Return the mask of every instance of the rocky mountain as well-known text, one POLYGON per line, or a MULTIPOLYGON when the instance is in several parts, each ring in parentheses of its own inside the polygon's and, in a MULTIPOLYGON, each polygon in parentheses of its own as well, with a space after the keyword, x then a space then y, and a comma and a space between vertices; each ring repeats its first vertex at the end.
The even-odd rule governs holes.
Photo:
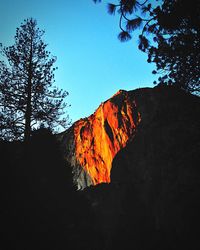
MULTIPOLYGON (((78 189, 83 189, 88 186, 103 183, 110 183, 110 176, 113 160, 119 151, 126 147, 132 140, 133 142, 139 128, 143 128, 143 132, 146 133, 146 132, 152 124, 160 124, 159 116, 155 122, 155 117, 160 113, 166 116, 162 121, 167 120, 168 114, 172 117, 168 119, 170 123, 174 118, 178 119, 181 114, 181 109, 185 104, 183 96, 181 102, 176 99, 181 96, 176 90, 165 87, 158 87, 156 88, 148 88, 131 91, 120 90, 108 100, 102 103, 92 115, 88 117, 75 122, 71 128, 59 135, 59 139, 61 142, 66 160, 73 169, 74 182, 78 189)), ((186 98, 196 99, 197 103, 198 98, 190 95, 186 98)), ((162 123, 161 127, 165 125, 162 123)))
MULTIPOLYGON (((154 88, 139 89, 125 93, 131 101, 135 103, 137 108, 136 115, 139 119, 133 134, 124 147, 118 151, 112 162, 111 175, 111 180, 110 184, 103 184, 96 186, 87 188, 84 192, 90 201, 95 212, 98 224, 104 234, 106 249, 142 249, 140 250, 159 249, 165 250, 172 249, 200 249, 199 239, 200 209, 200 164, 200 98, 170 87, 159 86, 154 88)), ((119 94, 117 98, 121 99, 124 94, 119 94)))
POLYGON ((81 189, 91 185, 95 185, 101 183, 110 183, 110 173, 113 159, 120 150, 125 147, 128 141, 133 140, 137 129, 137 127, 141 120, 141 116, 138 110, 137 103, 133 93, 123 90, 119 90, 115 95, 108 100, 102 103, 94 113, 87 118, 78 121, 67 131, 60 135, 63 146, 65 150, 64 154, 68 163, 73 167, 74 181, 78 188, 81 189))
POLYGON ((1 201, 0 226, 2 249, 10 250, 19 249, 87 249, 104 250, 121 249, 128 250, 132 249, 145 250, 200 249, 199 234, 200 214, 200 166, 200 98, 171 87, 158 86, 154 88, 147 88, 130 91, 120 91, 108 100, 101 104, 94 114, 87 118, 78 121, 66 131, 57 135, 52 134, 48 129, 41 129, 33 133, 30 143, 0 141, 1 163, 0 187, 1 201), (72 183, 72 173, 73 169, 73 178, 76 185, 82 191, 77 191, 72 183))
POLYGON ((200 128, 200 98, 169 87, 158 87, 153 89, 139 90, 135 93, 139 111, 141 115, 141 121, 138 127, 134 140, 128 143, 124 149, 120 150, 113 161, 111 173, 111 184, 108 192, 101 190, 101 197, 103 197, 103 202, 100 201, 97 207, 97 211, 103 211, 102 218, 108 218, 107 230, 108 234, 111 239, 108 249, 129 249, 130 244, 137 249, 199 249, 200 245, 199 241, 200 207, 200 128))

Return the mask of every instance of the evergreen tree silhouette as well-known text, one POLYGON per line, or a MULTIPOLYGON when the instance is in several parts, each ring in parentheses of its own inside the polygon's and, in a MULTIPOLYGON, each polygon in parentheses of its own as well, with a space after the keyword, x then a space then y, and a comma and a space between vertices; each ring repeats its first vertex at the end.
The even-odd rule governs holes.
POLYGON ((64 101, 64 99, 69 93, 59 89, 53 85, 55 81, 54 76, 56 57, 51 56, 50 52, 46 50, 47 45, 42 39, 44 32, 37 27, 37 21, 31 18, 25 20, 16 31, 14 46, 4 47, 1 44, 1 54, 5 57, 5 61, 0 61, 0 129, 1 127, 0 137, 9 140, 19 140, 29 141, 32 130, 41 126, 48 127, 52 129, 58 126, 66 127, 68 123, 68 115, 65 119, 61 117, 64 113, 67 105, 64 101))

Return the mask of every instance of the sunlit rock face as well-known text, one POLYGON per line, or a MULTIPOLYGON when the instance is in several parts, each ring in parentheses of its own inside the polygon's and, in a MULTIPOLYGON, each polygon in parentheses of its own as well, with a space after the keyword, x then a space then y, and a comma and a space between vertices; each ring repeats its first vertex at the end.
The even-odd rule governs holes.
POLYGON ((82 189, 90 185, 95 185, 101 183, 110 183, 110 173, 113 159, 120 149, 124 148, 129 140, 132 140, 136 131, 137 126, 141 120, 141 116, 137 109, 137 104, 133 97, 126 91, 120 89, 112 98, 101 104, 94 114, 93 114, 87 118, 81 119, 74 124, 63 138, 64 145, 68 144, 65 155, 68 162, 73 167, 74 181, 78 188, 78 189, 82 189))

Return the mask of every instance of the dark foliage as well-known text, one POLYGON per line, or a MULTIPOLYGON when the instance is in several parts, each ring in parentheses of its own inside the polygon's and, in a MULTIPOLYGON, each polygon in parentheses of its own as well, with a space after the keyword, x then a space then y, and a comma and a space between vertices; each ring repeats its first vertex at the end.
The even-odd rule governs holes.
POLYGON ((52 84, 56 81, 54 81, 54 76, 56 57, 51 56, 50 53, 46 49, 47 46, 42 39, 45 31, 38 29, 36 20, 31 18, 24 21, 16 31, 14 46, 5 47, 1 46, 1 54, 5 57, 5 61, 0 61, 0 137, 7 140, 19 140, 23 139, 28 141, 30 139, 31 131, 41 126, 53 128, 60 126, 66 127, 68 122, 68 117, 65 119, 61 118, 67 105, 63 100, 68 94, 66 91, 60 90, 52 84))
POLYGON ((33 133, 29 144, 9 142, 0 142, 1 158, 1 174, 0 180, 1 208, 0 219, 1 223, 0 228, 1 250, 30 249, 57 249, 103 249, 101 242, 101 234, 94 221, 94 216, 88 201, 83 195, 83 193, 78 192, 73 188, 71 169, 64 161, 57 142, 54 135, 47 129, 41 129, 33 133), (93 248, 97 242, 99 242, 97 246, 93 248))
POLYGON ((170 85, 174 85, 187 91, 197 94, 200 92, 200 51, 200 2, 196 0, 189 1, 185 0, 160 0, 155 1, 151 0, 128 0, 124 1, 120 1, 116 4, 108 4, 108 12, 113 15, 117 12, 120 16, 119 26, 121 31, 117 37, 123 42, 131 39, 131 33, 137 29, 142 28, 139 38, 139 49, 148 54, 148 62, 152 62, 156 64, 156 70, 153 71, 154 74, 160 74, 160 76, 157 83, 164 83, 170 85))

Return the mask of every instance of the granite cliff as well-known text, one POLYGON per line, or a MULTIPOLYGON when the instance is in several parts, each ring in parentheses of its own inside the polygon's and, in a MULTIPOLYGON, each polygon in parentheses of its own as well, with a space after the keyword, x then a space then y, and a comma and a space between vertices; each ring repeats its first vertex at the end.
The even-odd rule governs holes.
POLYGON ((129 99, 135 100, 141 120, 137 127, 133 140, 129 140, 124 148, 117 153, 112 162, 111 175, 111 183, 98 185, 87 188, 84 192, 90 200, 100 227, 104 233, 106 249, 142 249, 147 250, 152 249, 156 250, 187 249, 200 249, 199 234, 200 215, 199 217, 200 204, 199 200, 200 194, 200 170, 199 166, 200 158, 200 98, 173 87, 161 86, 153 88, 140 89, 128 92, 129 99))
POLYGON ((115 95, 108 100, 102 103, 94 113, 87 118, 81 119, 74 123, 70 129, 60 135, 66 160, 73 168, 74 181, 79 190, 88 186, 103 183, 110 183, 110 173, 112 165, 112 162, 115 156, 121 149, 125 147, 128 142, 133 139, 137 129, 137 127, 141 120, 141 116, 138 110, 136 100, 129 91, 119 90, 115 95))

